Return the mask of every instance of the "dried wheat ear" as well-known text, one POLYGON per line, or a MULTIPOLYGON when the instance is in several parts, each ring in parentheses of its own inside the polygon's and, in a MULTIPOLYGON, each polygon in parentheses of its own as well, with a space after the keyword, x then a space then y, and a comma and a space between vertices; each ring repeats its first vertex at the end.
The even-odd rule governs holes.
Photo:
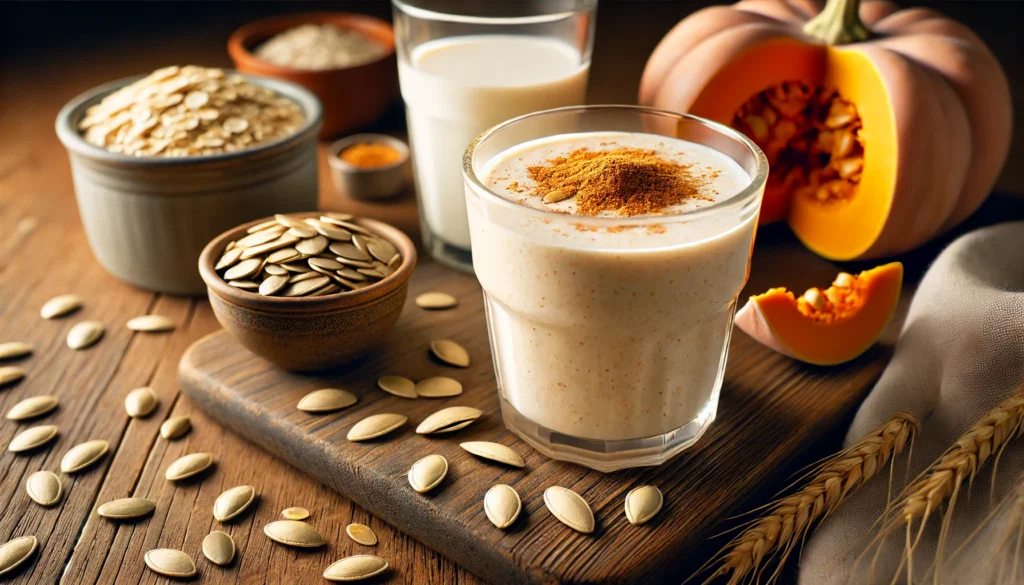
POLYGON ((769 584, 777 580, 788 557, 807 536, 815 525, 834 511, 854 491, 863 485, 900 454, 910 447, 919 427, 917 420, 910 413, 899 413, 848 448, 812 466, 785 491, 791 493, 752 511, 763 514, 735 529, 741 531, 697 573, 715 566, 714 572, 704 581, 705 585, 721 576, 728 576, 728 585, 736 585, 743 582, 759 582, 773 563, 775 568, 767 578, 769 584))
POLYGON ((939 510, 945 501, 950 500, 944 511, 933 569, 938 579, 937 567, 941 567, 944 549, 954 508, 964 482, 970 486, 981 468, 994 457, 997 466, 999 457, 1010 442, 1024 434, 1024 384, 1012 396, 987 413, 936 460, 916 477, 885 510, 882 531, 871 544, 879 543, 898 529, 905 526, 904 560, 898 571, 906 565, 908 582, 912 582, 913 567, 912 562, 913 552, 920 541, 925 526, 932 513, 939 510), (919 524, 915 532, 913 525, 919 518, 919 524))

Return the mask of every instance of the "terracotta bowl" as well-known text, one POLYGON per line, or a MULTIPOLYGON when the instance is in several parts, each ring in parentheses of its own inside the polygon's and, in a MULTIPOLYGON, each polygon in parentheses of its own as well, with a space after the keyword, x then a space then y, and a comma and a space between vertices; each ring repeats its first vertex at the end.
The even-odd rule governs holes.
POLYGON ((324 138, 351 132, 370 125, 378 120, 399 95, 393 28, 387 22, 371 16, 339 12, 315 12, 275 16, 255 21, 241 27, 229 37, 227 51, 240 72, 283 79, 304 86, 318 96, 323 105, 324 123, 320 136, 324 138), (388 50, 385 55, 373 61, 352 67, 314 71, 281 66, 260 59, 251 51, 260 43, 283 31, 308 23, 319 24, 329 23, 343 29, 354 29, 382 45, 388 50))
MULTIPOLYGON (((284 369, 299 372, 320 371, 340 367, 369 351, 386 336, 398 319, 406 299, 409 278, 417 261, 415 246, 403 232, 385 223, 369 219, 360 219, 356 222, 391 242, 404 258, 398 269, 388 277, 359 290, 316 297, 269 297, 230 286, 214 271, 214 265, 229 243, 242 237, 248 228, 271 218, 265 218, 242 225, 223 233, 206 246, 199 259, 199 271, 207 286, 208 296, 218 321, 244 347, 284 369)), ((295 214, 299 217, 318 217, 318 212, 295 214)))

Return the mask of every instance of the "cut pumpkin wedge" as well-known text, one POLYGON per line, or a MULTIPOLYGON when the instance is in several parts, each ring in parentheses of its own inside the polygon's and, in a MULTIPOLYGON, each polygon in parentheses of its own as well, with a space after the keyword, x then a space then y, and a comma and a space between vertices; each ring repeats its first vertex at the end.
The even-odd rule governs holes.
POLYGON ((752 296, 736 316, 735 324, 751 337, 775 351, 807 363, 819 365, 834 365, 854 359, 874 344, 890 320, 898 304, 902 286, 903 266, 897 261, 853 275, 841 272, 830 287, 823 290, 812 288, 799 297, 784 288, 775 288, 759 295, 752 296))

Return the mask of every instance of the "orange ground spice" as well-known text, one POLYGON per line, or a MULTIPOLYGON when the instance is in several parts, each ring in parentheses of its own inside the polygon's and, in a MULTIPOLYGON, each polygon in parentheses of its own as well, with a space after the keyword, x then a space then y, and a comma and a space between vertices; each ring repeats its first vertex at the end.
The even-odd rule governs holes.
POLYGON ((345 149, 340 153, 339 158, 355 166, 362 168, 367 168, 385 166, 399 162, 403 155, 397 150, 383 143, 359 143, 345 149))
POLYGON ((705 190, 709 182, 707 176, 694 174, 689 166, 664 159, 651 150, 622 147, 611 150, 592 151, 580 148, 565 156, 547 160, 546 164, 528 167, 528 175, 536 184, 530 195, 542 197, 549 204, 574 197, 576 214, 597 215, 603 212, 612 212, 624 216, 660 214, 670 207, 678 205, 689 199, 712 200, 705 190))

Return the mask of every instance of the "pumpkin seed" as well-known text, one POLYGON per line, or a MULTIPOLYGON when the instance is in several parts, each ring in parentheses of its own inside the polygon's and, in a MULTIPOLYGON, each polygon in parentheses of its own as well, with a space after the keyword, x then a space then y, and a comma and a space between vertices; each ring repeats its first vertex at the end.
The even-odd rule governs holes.
POLYGON ((416 297, 415 301, 416 305, 422 308, 432 310, 442 310, 452 308, 457 306, 458 302, 456 298, 446 293, 440 292, 427 292, 416 297))
POLYGON ((247 233, 251 234, 256 232, 278 227, 281 225, 276 219, 272 219, 258 224, 248 228, 247 233))
POLYGON ((308 258, 307 263, 314 269, 321 269, 327 271, 332 271, 344 269, 344 265, 334 259, 318 257, 308 258))
POLYGON ((8 446, 8 451, 15 453, 19 453, 38 448, 50 442, 57 436, 58 428, 54 425, 41 425, 28 428, 13 437, 8 446))
MULTIPOLYGON (((295 226, 288 230, 289 233, 303 239, 315 238, 317 234, 316 230, 309 226, 295 226)), ((314 252, 311 254, 317 254, 320 252, 314 252)), ((326 247, 326 239, 324 244, 326 247)))
POLYGON ((383 390, 393 395, 405 398, 413 399, 417 398, 416 384, 411 380, 401 376, 391 375, 387 375, 379 378, 377 382, 379 387, 383 390))
POLYGON ((13 421, 21 421, 41 416, 50 412, 58 406, 58 399, 50 395, 41 395, 27 398, 20 401, 11 407, 7 413, 6 418, 13 421))
POLYGON ((34 349, 32 345, 28 343, 14 341, 16 342, 10 342, 0 343, 0 360, 4 360, 20 358, 30 355, 34 349))
POLYGON ((301 255, 296 248, 286 247, 273 252, 267 258, 267 263, 279 264, 286 263, 299 258, 301 255))
POLYGON ((322 235, 316 235, 315 229, 308 228, 309 232, 313 232, 308 236, 303 236, 309 238, 301 241, 295 245, 295 249, 302 254, 311 256, 315 256, 323 252, 327 248, 329 241, 322 235))
POLYGON ((26 372, 23 368, 15 366, 7 366, 3 367, 0 367, 0 387, 1 387, 13 384, 19 381, 25 377, 26 372))
POLYGON ((595 527, 595 520, 591 509, 585 500, 574 491, 558 486, 553 486, 546 489, 543 494, 545 504, 549 511, 560 521, 567 526, 581 533, 592 533, 595 527))
POLYGON ((98 507, 97 514, 102 517, 112 519, 130 519, 142 517, 151 514, 155 509, 155 504, 151 501, 145 498, 130 497, 112 500, 98 507))
POLYGON ((37 471, 30 475, 26 482, 26 491, 29 497, 38 504, 45 506, 52 506, 60 501, 62 494, 62 483, 57 475, 48 471, 37 471))
POLYGON ((172 440, 183 436, 190 431, 191 427, 190 417, 183 415, 169 418, 162 423, 160 429, 160 433, 163 438, 167 440, 172 440))
POLYGON ((505 484, 496 484, 486 492, 484 499, 484 510, 487 517, 498 529, 504 529, 512 525, 518 517, 522 510, 521 500, 515 489, 505 484))
POLYGON ((234 265, 240 258, 241 254, 244 250, 240 247, 236 247, 224 252, 224 253, 215 265, 215 270, 219 271, 234 265))
POLYGON ((175 481, 188 478, 196 475, 204 471, 212 465, 213 461, 212 455, 208 453, 194 453, 183 456, 171 463, 165 474, 166 480, 175 481))
POLYGON ((443 456, 434 454, 424 457, 413 464, 408 473, 408 479, 410 484, 414 490, 420 493, 428 492, 438 486, 443 480, 447 474, 448 470, 448 462, 443 456))
POLYGON ((296 227, 301 228, 307 226, 303 222, 299 220, 283 214, 277 214, 273 217, 280 225, 289 228, 296 227))
POLYGON ((276 264, 267 263, 263 268, 264 272, 271 276, 283 276, 288 275, 288 270, 276 264))
POLYGON ((235 242, 236 246, 240 248, 249 248, 265 244, 278 238, 286 229, 282 226, 277 226, 255 232, 242 238, 235 242))
POLYGON ((127 326, 130 330, 141 332, 161 332, 174 330, 177 327, 173 320, 165 316, 156 314, 152 314, 136 317, 128 321, 127 326))
POLYGON ((0 576, 10 573, 31 557, 38 547, 38 541, 35 536, 24 536, 22 537, 13 539, 0 546, 0 576))
MULTIPOLYGON (((284 274, 285 275, 272 275, 267 278, 260 284, 258 289, 260 294, 264 296, 269 296, 273 295, 282 289, 288 284, 290 279, 288 275, 284 274)), ((287 271, 283 269, 279 269, 282 270, 287 271)))
POLYGON ((523 468, 525 464, 522 458, 517 452, 506 446, 498 443, 482 441, 474 441, 461 443, 460 447, 469 452, 480 457, 515 467, 519 468, 523 468))
POLYGON ((230 286, 244 290, 258 290, 259 284, 253 281, 249 280, 233 280, 227 282, 230 286))
POLYGON ((301 507, 290 507, 282 510, 281 515, 284 519, 299 521, 307 519, 310 517, 310 513, 308 509, 301 507))
POLYGON ((467 350, 459 344, 450 340, 437 340, 430 343, 430 351, 436 358, 445 363, 456 367, 460 367, 464 368, 470 366, 470 357, 467 350))
POLYGON ((335 241, 346 242, 351 239, 352 235, 349 231, 335 226, 324 223, 318 223, 315 228, 319 234, 335 241))
POLYGON ((82 306, 82 301, 79 296, 72 294, 65 294, 53 298, 47 301, 42 307, 40 311, 40 316, 44 319, 52 319, 64 316, 78 309, 82 306))
POLYGON ((280 296, 289 297, 304 296, 312 293, 330 283, 330 278, 326 276, 317 276, 297 282, 293 279, 291 283, 281 291, 280 296))
POLYGON ((250 258, 244 260, 233 266, 227 269, 224 275, 225 280, 238 280, 247 278, 257 273, 263 263, 263 259, 259 258, 250 258))
POLYGON ((300 240, 296 236, 286 233, 282 233, 278 238, 266 243, 245 249, 240 257, 243 261, 249 259, 257 258, 262 266, 262 255, 294 244, 300 240))
POLYGON ((373 235, 370 231, 355 223, 349 220, 339 220, 334 217, 335 221, 329 222, 348 231, 368 236, 373 235))
POLYGON ((463 428, 477 419, 483 414, 481 410, 475 408, 462 406, 455 406, 442 409, 432 414, 422 421, 416 429, 416 434, 432 434, 452 432, 463 428))
POLYGON ((65 473, 74 473, 85 469, 101 459, 105 455, 109 448, 109 443, 105 440, 90 440, 75 446, 66 453, 62 459, 61 464, 61 470, 65 473))
POLYGON ((367 579, 381 574, 389 569, 388 563, 375 555, 362 554, 343 558, 330 565, 323 573, 323 577, 329 581, 336 582, 347 582, 367 579))
POLYGON ((312 548, 323 546, 326 542, 317 530, 307 523, 291 520, 279 520, 270 523, 264 527, 264 533, 272 540, 279 543, 295 547, 312 548))
POLYGON ((304 396, 298 403, 297 408, 302 411, 313 413, 322 413, 336 411, 351 406, 357 402, 357 397, 350 392, 344 390, 328 388, 313 391, 304 396))
POLYGON ((364 262, 368 262, 372 259, 369 254, 351 243, 333 243, 330 247, 331 252, 341 257, 346 259, 364 262))
POLYGON ((226 522, 240 515, 252 504, 256 496, 255 487, 247 485, 241 485, 229 489, 223 492, 215 501, 213 508, 213 515, 216 520, 220 522, 226 522))
POLYGON ((204 538, 202 545, 202 550, 205 557, 215 564, 223 566, 230 564, 235 555, 236 549, 234 541, 227 533, 220 531, 213 531, 204 538))
POLYGON ((374 546, 379 542, 374 532, 367 525, 356 523, 351 523, 346 528, 347 535, 356 543, 366 546, 374 546))
POLYGON ((663 505, 663 494, 657 487, 649 485, 635 487, 627 493, 625 500, 625 514, 629 522, 634 525, 642 525, 654 517, 661 509, 663 505))
POLYGON ((378 260, 385 263, 389 261, 394 255, 398 253, 397 249, 388 241, 381 238, 377 238, 370 240, 367 244, 366 251, 372 256, 378 260))
POLYGON ((156 408, 159 401, 154 391, 150 388, 146 387, 142 387, 129 392, 125 399, 125 408, 129 416, 133 418, 141 418, 150 415, 156 408))
POLYGON ((164 576, 182 578, 194 576, 196 572, 195 564, 189 556, 183 552, 175 549, 162 548, 150 550, 144 554, 144 561, 148 568, 157 573, 164 576))
POLYGON ((347 439, 354 442, 363 441, 379 437, 389 433, 404 425, 409 420, 407 416, 391 413, 382 413, 367 417, 356 423, 349 431, 347 435, 347 439))
POLYGON ((103 335, 105 330, 103 324, 97 321, 83 321, 76 324, 69 330, 66 340, 67 345, 72 349, 78 350, 87 348, 97 342, 103 335))
POLYGON ((456 396, 461 394, 463 390, 461 383, 451 378, 442 376, 434 376, 422 380, 415 385, 415 392, 417 396, 427 398, 438 398, 456 396))

